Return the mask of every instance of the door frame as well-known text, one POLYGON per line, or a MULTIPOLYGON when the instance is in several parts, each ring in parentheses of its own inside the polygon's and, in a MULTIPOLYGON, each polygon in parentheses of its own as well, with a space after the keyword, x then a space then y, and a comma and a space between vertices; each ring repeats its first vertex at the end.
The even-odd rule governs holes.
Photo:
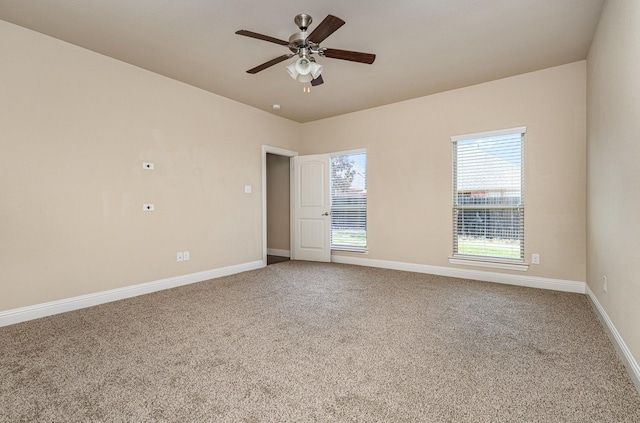
MULTIPOLYGON (((266 145, 262 145, 262 245, 262 262, 265 267, 267 264, 267 183, 267 154, 271 154, 288 157, 291 159, 291 157, 298 156, 298 152, 270 146, 266 145)), ((290 202, 289 206, 290 210, 290 216, 293 217, 293 197, 292 162, 290 159, 290 188, 290 202)), ((290 251, 293 255, 293 248, 294 236, 293 229, 291 226, 290 233, 290 251)), ((293 225, 293 219, 290 217, 290 225, 293 225)))

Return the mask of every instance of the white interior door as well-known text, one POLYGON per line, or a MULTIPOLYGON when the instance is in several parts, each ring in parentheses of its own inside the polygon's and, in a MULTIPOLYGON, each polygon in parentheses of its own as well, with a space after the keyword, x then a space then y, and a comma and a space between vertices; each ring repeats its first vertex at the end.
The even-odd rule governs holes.
POLYGON ((292 259, 299 260, 331 262, 330 239, 330 157, 327 153, 321 155, 299 156, 293 157, 294 189, 294 216, 293 223, 294 241, 292 259))

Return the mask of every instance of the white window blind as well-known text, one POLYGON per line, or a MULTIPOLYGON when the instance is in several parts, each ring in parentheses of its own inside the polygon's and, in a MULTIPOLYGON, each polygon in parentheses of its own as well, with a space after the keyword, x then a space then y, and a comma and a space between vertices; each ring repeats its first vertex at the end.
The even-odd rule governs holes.
POLYGON ((509 130, 505 130, 452 138, 453 146, 453 254, 456 258, 481 259, 524 262, 524 252, 523 140, 526 128, 516 128, 509 130))
POLYGON ((356 152, 358 153, 336 155, 331 157, 331 248, 335 250, 366 251, 366 220, 367 198, 366 163, 366 152, 356 152))

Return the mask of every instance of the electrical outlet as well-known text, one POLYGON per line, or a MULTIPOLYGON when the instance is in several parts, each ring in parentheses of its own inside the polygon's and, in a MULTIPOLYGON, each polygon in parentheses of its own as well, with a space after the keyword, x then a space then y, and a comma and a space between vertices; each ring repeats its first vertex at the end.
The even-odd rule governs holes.
POLYGON ((533 254, 532 255, 532 264, 540 265, 540 254, 535 253, 533 254))
POLYGON ((608 280, 606 275, 603 275, 603 283, 602 288, 605 293, 607 292, 608 286, 608 280))
POLYGON ((184 251, 183 254, 183 260, 185 261, 189 261, 190 259, 190 252, 188 251, 184 251))
POLYGON ((252 191, 252 186, 250 185, 245 185, 244 190, 245 193, 250 194, 252 191))
POLYGON ((146 211, 154 211, 154 204, 144 204, 143 206, 143 210, 146 211))
POLYGON ((183 252, 177 252, 177 262, 182 262, 184 259, 183 252))

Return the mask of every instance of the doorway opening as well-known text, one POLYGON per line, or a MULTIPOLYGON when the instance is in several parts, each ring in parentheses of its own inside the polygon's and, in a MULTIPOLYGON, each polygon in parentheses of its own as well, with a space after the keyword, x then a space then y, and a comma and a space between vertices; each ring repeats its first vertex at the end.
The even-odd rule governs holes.
POLYGON ((291 182, 291 158, 297 155, 296 152, 280 149, 275 147, 263 146, 263 258, 263 264, 268 265, 288 261, 291 256, 291 182))

